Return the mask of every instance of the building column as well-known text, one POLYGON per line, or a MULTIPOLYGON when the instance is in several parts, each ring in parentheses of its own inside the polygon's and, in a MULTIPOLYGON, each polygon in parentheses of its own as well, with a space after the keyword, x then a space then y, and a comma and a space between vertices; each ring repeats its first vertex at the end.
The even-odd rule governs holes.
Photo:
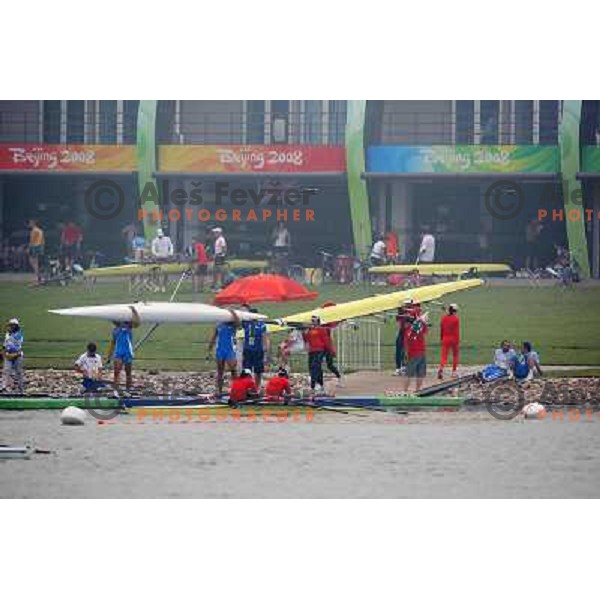
POLYGON ((392 202, 391 219, 392 229, 397 232, 399 240, 400 259, 402 263, 410 263, 414 262, 408 252, 413 241, 409 237, 409 232, 411 228, 412 206, 410 198, 410 184, 406 182, 397 180, 392 182, 392 202))
POLYGON ((593 203, 594 217, 592 220, 592 260, 593 264, 592 271, 592 276, 596 278, 600 278, 600 217, 599 219, 600 211, 600 182, 595 182, 593 186, 593 197, 594 199, 593 203))

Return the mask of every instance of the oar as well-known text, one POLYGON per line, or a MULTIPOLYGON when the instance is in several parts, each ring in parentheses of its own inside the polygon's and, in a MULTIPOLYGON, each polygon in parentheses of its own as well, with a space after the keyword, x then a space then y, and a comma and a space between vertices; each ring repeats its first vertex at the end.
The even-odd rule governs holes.
MULTIPOLYGON (((157 328, 159 327, 160 323, 155 323, 137 343, 134 348, 134 351, 136 351, 142 346, 145 341, 147 341, 157 328)), ((173 302, 183 281, 188 276, 189 270, 185 270, 182 274, 168 302, 171 303, 173 302)))

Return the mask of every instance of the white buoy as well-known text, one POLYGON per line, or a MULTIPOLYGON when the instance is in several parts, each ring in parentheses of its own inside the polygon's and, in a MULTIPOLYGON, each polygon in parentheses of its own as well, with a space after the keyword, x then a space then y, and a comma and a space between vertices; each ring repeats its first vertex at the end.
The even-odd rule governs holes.
POLYGON ((545 407, 541 403, 537 402, 533 402, 528 404, 523 408, 522 413, 525 418, 532 419, 539 419, 541 415, 545 412, 545 407))
POLYGON ((86 417, 86 412, 83 410, 74 406, 68 406, 62 411, 61 416, 61 423, 64 425, 84 425, 86 417))

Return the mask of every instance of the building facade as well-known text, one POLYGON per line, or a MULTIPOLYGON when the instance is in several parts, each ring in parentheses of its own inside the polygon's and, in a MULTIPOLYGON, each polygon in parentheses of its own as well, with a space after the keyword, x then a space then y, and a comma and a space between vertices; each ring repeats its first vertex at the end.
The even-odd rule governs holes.
POLYGON ((520 267, 532 250, 529 232, 535 220, 541 225, 534 251, 541 265, 551 261, 555 244, 568 246, 585 274, 599 275, 600 101, 543 101, 414 101, 264 100, 224 101, 51 101, 0 101, 0 230, 4 243, 23 239, 26 219, 37 218, 45 226, 50 245, 56 244, 59 224, 73 219, 85 227, 86 247, 105 253, 107 262, 117 260, 127 251, 122 231, 133 224, 150 239, 158 226, 167 227, 180 250, 217 222, 226 229, 233 253, 244 256, 267 254, 279 209, 286 210, 297 261, 307 265, 318 260, 318 252, 367 254, 374 236, 392 229, 398 233, 404 262, 413 262, 421 234, 426 227, 438 236, 439 261, 503 261, 520 267))

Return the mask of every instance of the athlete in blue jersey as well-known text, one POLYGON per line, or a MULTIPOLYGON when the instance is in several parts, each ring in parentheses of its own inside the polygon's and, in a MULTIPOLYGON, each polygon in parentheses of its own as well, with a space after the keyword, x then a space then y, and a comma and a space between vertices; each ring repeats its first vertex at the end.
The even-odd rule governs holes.
POLYGON ((230 372, 233 380, 237 375, 237 361, 235 343, 236 332, 240 325, 240 321, 236 312, 232 309, 228 309, 232 316, 232 321, 219 323, 216 327, 208 346, 208 356, 212 351, 213 347, 217 346, 215 353, 217 372, 217 394, 222 396, 224 381, 224 374, 226 367, 230 372))
POLYGON ((132 384, 132 365, 134 357, 133 340, 133 335, 132 330, 138 327, 140 323, 139 315, 134 307, 130 306, 132 313, 132 321, 114 322, 110 346, 108 352, 108 358, 114 360, 114 378, 113 383, 116 395, 118 393, 121 372, 124 368, 126 377, 126 390, 130 391, 132 384))
POLYGON ((24 339, 18 318, 13 318, 8 321, 2 348, 3 362, 3 385, 5 392, 9 389, 11 382, 15 383, 18 393, 22 394, 24 390, 23 359, 23 345, 24 339))
MULTIPOLYGON (((242 326, 244 330, 243 361, 242 365, 244 369, 248 369, 254 373, 255 388, 260 390, 262 375, 265 369, 265 356, 268 356, 270 348, 269 339, 265 322, 260 320, 242 321, 242 326)), ((250 312, 256 313, 257 309, 249 308, 250 312)))

